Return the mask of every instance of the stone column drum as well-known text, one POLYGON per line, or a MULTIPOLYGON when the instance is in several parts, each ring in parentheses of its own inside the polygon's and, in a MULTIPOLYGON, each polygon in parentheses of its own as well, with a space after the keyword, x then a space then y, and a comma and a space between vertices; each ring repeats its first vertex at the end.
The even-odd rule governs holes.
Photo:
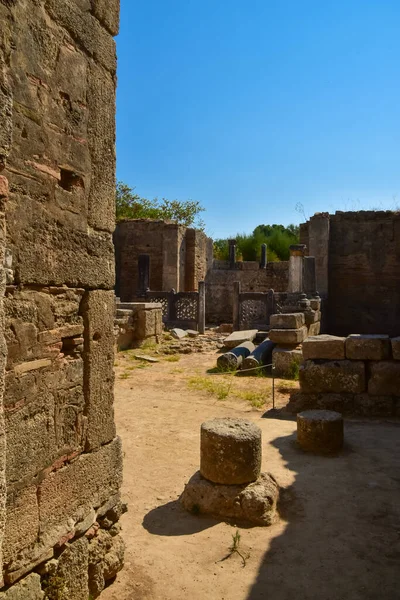
POLYGON ((251 422, 240 419, 225 418, 223 419, 216 419, 203 423, 201 427, 201 450, 200 471, 201 475, 210 481, 220 484, 245 484, 257 480, 261 471, 261 459, 262 455, 261 444, 261 429, 251 422))
POLYGON ((300 447, 304 450, 324 454, 332 454, 341 450, 343 446, 343 419, 341 414, 335 411, 323 410, 309 410, 297 414, 297 440, 300 447))

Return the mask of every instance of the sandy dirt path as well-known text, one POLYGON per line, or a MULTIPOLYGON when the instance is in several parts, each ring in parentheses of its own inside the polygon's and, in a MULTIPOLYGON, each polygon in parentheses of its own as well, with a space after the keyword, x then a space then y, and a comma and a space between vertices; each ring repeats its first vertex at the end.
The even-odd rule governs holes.
MULTIPOLYGON (((265 416, 266 409, 254 409, 248 402, 229 396, 221 401, 205 390, 193 389, 190 379, 202 381, 207 369, 215 365, 215 353, 182 356, 177 363, 163 361, 142 369, 132 368, 127 358, 119 356, 116 371, 116 416, 118 431, 123 440, 124 458, 123 498, 129 504, 129 512, 122 517, 123 533, 126 544, 126 565, 114 584, 101 595, 102 600, 253 600, 260 599, 287 600, 394 600, 400 598, 400 430, 398 422, 346 421, 346 449, 339 457, 324 458, 303 454, 295 446, 295 421, 265 416), (226 559, 236 529, 233 525, 186 513, 177 501, 185 483, 199 467, 199 428, 204 419, 225 416, 246 417, 257 423, 263 431, 263 470, 271 472, 284 490, 280 521, 268 528, 240 528, 242 553, 249 556, 245 568, 238 554, 226 559)), ((263 378, 235 378, 235 386, 242 390, 264 390, 269 403, 271 382, 263 378)), ((278 394, 278 404, 282 404, 285 396, 278 394)))

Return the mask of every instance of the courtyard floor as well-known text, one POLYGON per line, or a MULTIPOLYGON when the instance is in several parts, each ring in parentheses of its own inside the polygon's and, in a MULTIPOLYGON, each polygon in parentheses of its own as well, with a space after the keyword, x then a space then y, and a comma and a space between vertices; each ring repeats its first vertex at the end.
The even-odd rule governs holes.
MULTIPOLYGON (((347 420, 345 426, 346 448, 340 456, 327 458, 304 454, 295 445, 295 421, 271 411, 271 379, 256 377, 236 377, 206 373, 216 364, 216 354, 212 352, 182 355, 178 358, 162 358, 155 365, 138 361, 130 353, 118 353, 116 367, 115 407, 118 432, 123 441, 124 459, 123 499, 128 503, 129 511, 121 519, 126 546, 126 563, 116 582, 101 595, 102 600, 293 600, 399 600, 400 594, 400 422, 347 420), (199 466, 199 437, 201 423, 209 418, 226 416, 243 417, 251 420, 261 427, 263 435, 263 470, 271 472, 283 489, 279 522, 268 528, 240 526, 240 551, 247 559, 245 567, 238 553, 226 559, 237 527, 210 518, 190 515, 177 502, 184 485, 199 466)), ((276 381, 276 404, 283 407, 295 382, 276 381)))

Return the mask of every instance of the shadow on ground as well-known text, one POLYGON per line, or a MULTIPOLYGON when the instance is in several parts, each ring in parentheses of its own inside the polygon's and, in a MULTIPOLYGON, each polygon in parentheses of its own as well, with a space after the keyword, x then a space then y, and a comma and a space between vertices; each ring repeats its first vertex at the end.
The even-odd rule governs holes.
POLYGON ((216 525, 220 521, 203 515, 193 515, 187 512, 182 506, 178 499, 150 510, 145 516, 142 523, 144 528, 150 533, 162 536, 181 536, 194 534, 205 530, 216 525), (177 517, 179 512, 179 520, 177 517))
POLYGON ((296 448, 294 435, 276 438, 272 443, 280 452, 290 470, 296 473, 294 484, 281 492, 280 515, 287 523, 284 533, 270 542, 260 566, 257 578, 246 600, 258 600, 270 598, 277 600, 376 600, 398 600, 400 596, 399 578, 400 542, 400 438, 397 423, 346 423, 345 432, 347 450, 335 457, 323 457, 306 454, 296 448))

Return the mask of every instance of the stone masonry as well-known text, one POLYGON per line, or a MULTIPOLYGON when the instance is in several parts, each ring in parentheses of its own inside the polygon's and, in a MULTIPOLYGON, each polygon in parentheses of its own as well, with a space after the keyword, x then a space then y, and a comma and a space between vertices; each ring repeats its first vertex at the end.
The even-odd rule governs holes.
POLYGON ((113 376, 114 260, 113 245, 115 176, 115 116, 116 55, 113 37, 118 32, 119 0, 0 0, 0 66, 0 260, 4 266, 0 294, 0 478, 1 600, 24 598, 35 600, 46 596, 82 600, 96 597, 122 566, 123 546, 117 521, 124 508, 119 498, 122 473, 121 444, 115 432, 113 412, 113 376))
POLYGON ((300 391, 292 394, 288 407, 290 411, 295 412, 311 409, 324 409, 338 411, 344 414, 355 414, 364 416, 383 417, 400 416, 400 371, 399 338, 391 338, 387 335, 372 334, 368 335, 352 334, 346 338, 337 336, 325 335, 310 337, 303 342, 304 363, 299 371, 300 391))

